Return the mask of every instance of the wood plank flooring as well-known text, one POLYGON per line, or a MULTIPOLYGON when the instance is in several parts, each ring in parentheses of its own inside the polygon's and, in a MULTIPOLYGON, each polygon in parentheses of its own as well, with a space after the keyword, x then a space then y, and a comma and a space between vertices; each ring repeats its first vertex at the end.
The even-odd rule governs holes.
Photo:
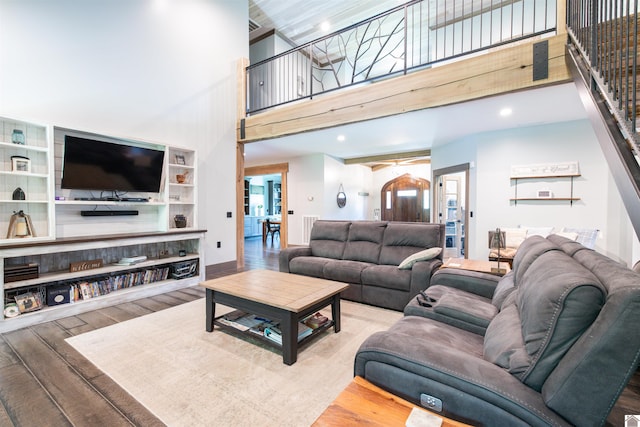
MULTIPOLYGON (((162 426, 163 423, 65 342, 66 338, 204 297, 204 290, 198 287, 192 287, 148 298, 138 300, 69 317, 0 335, 0 426, 162 426)), ((260 238, 245 240, 245 270, 260 268, 278 270, 279 241, 263 245, 260 238)), ((640 414, 640 374, 636 373, 607 420, 607 426, 623 426, 625 414, 640 414)), ((207 278, 219 277, 237 272, 234 268, 209 274, 207 278)))

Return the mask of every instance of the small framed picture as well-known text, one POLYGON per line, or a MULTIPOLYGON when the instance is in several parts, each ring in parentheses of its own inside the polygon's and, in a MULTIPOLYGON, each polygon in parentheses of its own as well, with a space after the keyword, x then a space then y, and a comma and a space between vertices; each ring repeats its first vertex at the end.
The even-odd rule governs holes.
POLYGON ((186 165, 185 156, 180 154, 176 154, 175 157, 175 163, 179 165, 186 165))
POLYGON ((29 158, 21 156, 11 156, 12 164, 12 171, 15 172, 27 173, 31 172, 31 162, 29 158))
POLYGON ((16 303, 21 314, 41 309, 43 305, 41 297, 39 293, 27 292, 27 293, 16 295, 15 298, 16 303))

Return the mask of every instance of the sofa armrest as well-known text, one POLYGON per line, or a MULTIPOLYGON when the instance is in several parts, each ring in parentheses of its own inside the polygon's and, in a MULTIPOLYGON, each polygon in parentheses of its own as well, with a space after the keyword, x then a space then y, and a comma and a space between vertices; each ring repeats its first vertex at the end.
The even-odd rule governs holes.
POLYGON ((429 287, 434 273, 439 269, 443 262, 438 258, 434 258, 429 260, 416 262, 412 267, 411 272, 410 293, 410 297, 417 295, 422 290, 424 290, 429 287))
POLYGON ((502 277, 487 273, 453 268, 443 268, 434 273, 429 285, 440 285, 455 288, 490 299, 493 297, 497 285, 502 277))
POLYGON ((279 253, 279 271, 289 273, 289 264, 292 259, 299 256, 311 256, 311 248, 307 246, 303 246, 299 247, 290 247, 283 249, 279 253))

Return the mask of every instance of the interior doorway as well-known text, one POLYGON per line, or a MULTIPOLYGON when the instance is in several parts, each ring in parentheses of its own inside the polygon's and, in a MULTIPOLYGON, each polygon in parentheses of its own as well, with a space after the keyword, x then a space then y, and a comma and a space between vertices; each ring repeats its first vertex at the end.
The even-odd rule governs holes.
POLYGON ((469 201, 469 163, 452 167, 433 171, 436 191, 434 198, 434 204, 436 215, 435 222, 445 223, 445 245, 443 257, 448 258, 468 258, 468 238, 470 231, 468 227, 469 213, 468 209, 469 201))
POLYGON ((393 179, 384 184, 381 190, 381 219, 387 221, 422 222, 430 222, 430 182, 425 179, 413 176, 409 174, 405 174, 393 179))
POLYGON ((252 227, 252 235, 262 235, 262 219, 269 217, 278 217, 280 221, 280 248, 287 248, 287 185, 288 163, 268 165, 244 168, 244 188, 242 193, 244 218, 250 218, 249 223, 243 221, 242 234, 237 237, 243 240, 247 232, 247 227, 252 227), (260 177, 252 189, 251 180, 247 180, 248 177, 260 177), (256 201, 252 204, 252 195, 256 201))

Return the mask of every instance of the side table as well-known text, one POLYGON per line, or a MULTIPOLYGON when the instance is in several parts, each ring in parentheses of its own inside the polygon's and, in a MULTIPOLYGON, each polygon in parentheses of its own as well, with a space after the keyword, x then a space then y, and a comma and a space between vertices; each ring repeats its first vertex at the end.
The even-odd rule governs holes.
POLYGON ((466 270, 482 272, 502 276, 511 271, 509 264, 505 262, 500 263, 500 272, 496 271, 498 268, 498 263, 494 261, 475 260, 460 258, 448 258, 440 268, 454 268, 466 270))
POLYGON ((316 427, 342 426, 340 427, 372 426, 389 427, 400 426, 404 427, 407 419, 414 407, 436 416, 442 420, 442 427, 470 427, 466 424, 445 418, 435 413, 425 410, 374 385, 361 377, 356 376, 353 380, 316 420, 311 426, 316 427))

